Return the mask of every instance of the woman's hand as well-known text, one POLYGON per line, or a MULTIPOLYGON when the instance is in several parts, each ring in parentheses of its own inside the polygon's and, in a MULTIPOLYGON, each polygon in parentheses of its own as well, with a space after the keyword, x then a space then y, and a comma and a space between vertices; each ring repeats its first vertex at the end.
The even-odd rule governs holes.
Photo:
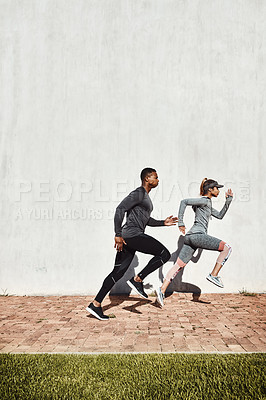
POLYGON ((125 243, 125 245, 127 244, 123 238, 121 237, 115 237, 115 242, 114 249, 115 247, 118 252, 119 252, 123 250, 123 246, 125 243))
POLYGON ((173 215, 170 216, 164 220, 164 225, 167 226, 176 225, 176 224, 178 220, 178 218, 177 217, 173 217, 173 215))
POLYGON ((185 226, 180 226, 179 229, 181 232, 181 233, 185 235, 185 230, 186 230, 185 226))
POLYGON ((226 198, 230 196, 233 197, 233 193, 231 189, 227 189, 229 190, 225 193, 225 196, 226 198))

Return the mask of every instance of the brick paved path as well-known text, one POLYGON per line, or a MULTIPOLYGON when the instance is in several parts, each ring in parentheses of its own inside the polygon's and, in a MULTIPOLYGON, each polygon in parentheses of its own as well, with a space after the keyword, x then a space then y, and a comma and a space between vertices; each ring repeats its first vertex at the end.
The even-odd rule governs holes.
POLYGON ((104 300, 104 313, 115 316, 108 321, 98 321, 87 313, 85 308, 92 297, 86 296, 38 297, 0 297, 0 353, 71 352, 192 352, 266 352, 265 317, 265 310, 266 294, 260 294, 253 297, 239 294, 203 294, 201 298, 206 303, 192 302, 190 294, 180 294, 176 293, 166 299, 165 307, 161 309, 156 305, 154 297, 150 297, 147 301, 134 296, 113 296, 104 300))

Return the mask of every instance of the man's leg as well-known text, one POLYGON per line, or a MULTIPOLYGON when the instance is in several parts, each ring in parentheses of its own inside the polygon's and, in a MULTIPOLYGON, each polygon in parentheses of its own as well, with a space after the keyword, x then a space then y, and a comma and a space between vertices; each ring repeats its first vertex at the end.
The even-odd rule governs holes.
POLYGON ((101 288, 92 303, 87 307, 87 311, 88 311, 98 319, 103 320, 109 319, 109 317, 105 316, 102 311, 101 304, 103 300, 108 293, 112 288, 117 281, 123 276, 130 265, 133 259, 135 252, 135 250, 128 247, 129 246, 124 246, 122 252, 117 252, 114 267, 111 273, 104 280, 101 288))
POLYGON ((127 282, 131 288, 137 292, 140 296, 146 298, 148 297, 143 288, 143 283, 144 278, 157 269, 169 260, 171 255, 164 245, 163 245, 157 240, 150 236, 145 234, 140 235, 129 239, 127 239, 127 243, 132 247, 138 251, 146 254, 150 254, 155 255, 135 278, 134 277, 127 282))
POLYGON ((125 245, 121 252, 117 252, 115 263, 114 267, 112 271, 105 279, 101 288, 95 298, 94 301, 96 306, 100 305, 105 297, 112 288, 117 281, 124 275, 131 263, 135 254, 135 250, 125 245))
POLYGON ((160 267, 170 259, 171 255, 167 248, 164 245, 154 238, 146 234, 142 234, 139 241, 134 247, 138 251, 146 254, 150 254, 155 255, 142 270, 138 273, 137 277, 142 281, 150 274, 160 267))

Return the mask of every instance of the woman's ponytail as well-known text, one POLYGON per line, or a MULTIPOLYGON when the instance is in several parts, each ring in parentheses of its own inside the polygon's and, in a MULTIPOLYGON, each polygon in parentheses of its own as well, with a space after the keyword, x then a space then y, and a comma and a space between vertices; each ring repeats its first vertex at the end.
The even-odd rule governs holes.
POLYGON ((200 186, 200 194, 202 197, 205 193, 204 188, 203 190, 204 183, 209 179, 205 178, 202 180, 202 182, 200 186))

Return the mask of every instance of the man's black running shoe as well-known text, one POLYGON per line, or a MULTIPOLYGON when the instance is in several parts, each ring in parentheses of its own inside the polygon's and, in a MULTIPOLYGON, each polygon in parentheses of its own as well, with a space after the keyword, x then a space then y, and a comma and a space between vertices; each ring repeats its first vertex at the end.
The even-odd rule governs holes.
POLYGON ((143 282, 135 282, 134 277, 127 281, 127 284, 138 294, 143 298, 146 299, 148 298, 148 295, 145 293, 143 285, 143 282))
POLYGON ((95 317, 100 320, 109 320, 109 316, 104 315, 101 306, 99 307, 95 307, 93 303, 90 303, 86 310, 95 317))

